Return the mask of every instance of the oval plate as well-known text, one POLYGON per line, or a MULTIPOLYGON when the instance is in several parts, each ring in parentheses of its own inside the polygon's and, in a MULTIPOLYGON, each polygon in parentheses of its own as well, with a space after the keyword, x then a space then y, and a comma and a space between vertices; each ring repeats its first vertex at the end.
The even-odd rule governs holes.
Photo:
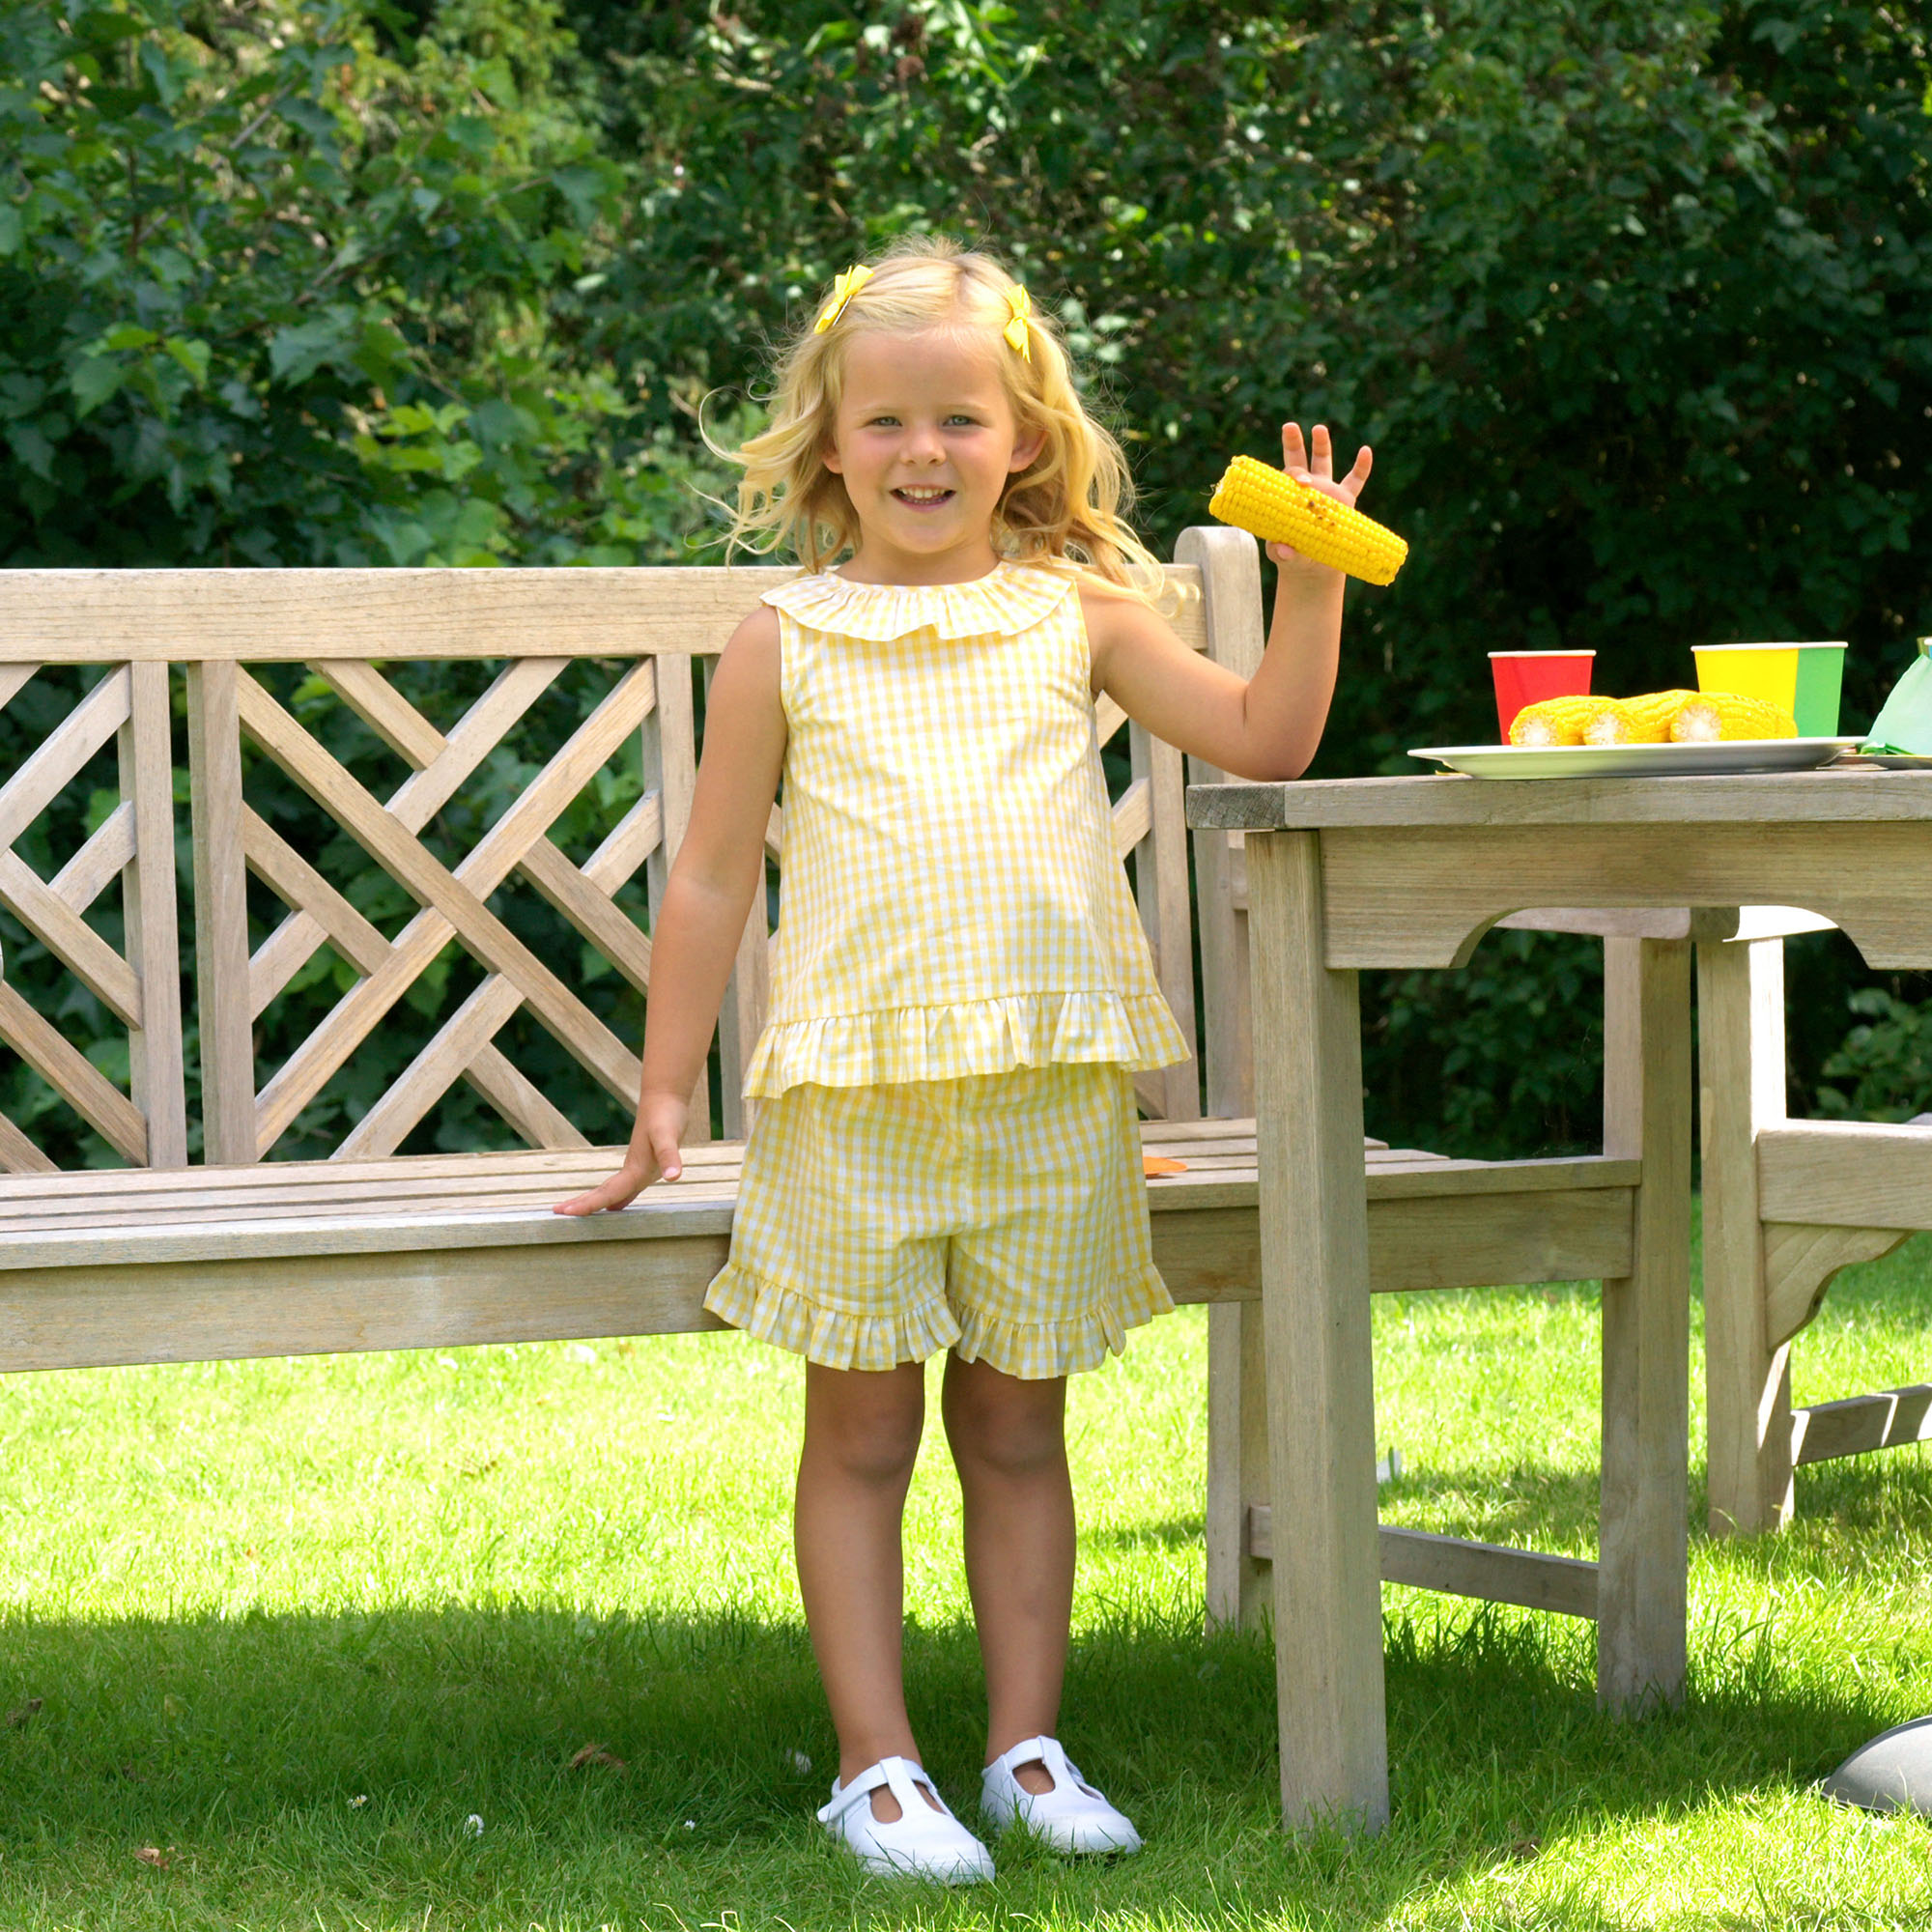
POLYGON ((1756 773, 1814 768, 1826 764, 1861 743, 1855 736, 1710 742, 1706 743, 1534 748, 1491 745, 1416 748, 1406 755, 1435 762, 1453 770, 1485 779, 1540 779, 1756 773))

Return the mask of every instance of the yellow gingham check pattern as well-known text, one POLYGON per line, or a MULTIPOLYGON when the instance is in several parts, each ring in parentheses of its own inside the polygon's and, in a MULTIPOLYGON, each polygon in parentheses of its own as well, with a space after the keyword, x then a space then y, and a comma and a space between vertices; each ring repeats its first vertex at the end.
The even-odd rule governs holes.
POLYGON ((878 1371, 948 1349, 1021 1378, 1039 1379, 1090 1369, 1124 1348, 1125 1331, 1173 1307, 1152 1258, 1130 1073, 1116 1065, 1058 1065, 941 1082, 845 1088, 798 1085, 759 1106, 745 1160, 728 1264, 710 1285, 704 1306, 723 1320, 826 1367, 878 1371))
POLYGON ((838 1087, 957 1078, 1052 1063, 1110 1063, 1140 1070, 1188 1058, 1190 1050, 1162 996, 1113 836, 1095 731, 1089 650, 1076 582, 1068 572, 1002 562, 987 578, 951 586, 857 584, 829 572, 766 593, 781 614, 781 696, 787 723, 781 922, 773 952, 770 1017, 744 1077, 747 1095, 773 1096, 801 1082, 838 1087))

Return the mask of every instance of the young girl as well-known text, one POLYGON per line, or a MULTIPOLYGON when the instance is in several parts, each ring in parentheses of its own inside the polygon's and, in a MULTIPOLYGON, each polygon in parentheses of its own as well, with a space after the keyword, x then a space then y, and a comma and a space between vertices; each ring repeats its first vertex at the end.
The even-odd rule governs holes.
MULTIPOLYGON (((708 1289, 706 1308, 808 1361, 794 1526, 802 1597, 839 1744, 839 1773, 820 1820, 870 1868, 962 1882, 992 1875, 987 1850, 948 1809, 922 1766, 902 1697, 900 1519, 923 1422, 923 1360, 948 1350, 941 1413, 963 1491, 966 1571, 982 1650, 990 1712, 980 1810, 994 1828, 1021 1824, 1068 1854, 1137 1850, 1135 1828, 1070 1764, 1055 1734, 1070 1620, 1076 1532, 1064 1438, 1065 1377, 1122 1350, 1125 1330, 1172 1307, 1151 1257, 1131 1074, 1190 1055, 1161 996, 1112 836, 1094 712, 1101 690, 1165 739, 1225 770, 1265 780, 1298 776, 1318 746, 1336 674, 1344 578, 1282 547, 1270 642, 1249 683, 1181 645, 1152 605, 1159 568, 1121 519, 1127 480, 1119 448, 1083 410, 1058 331, 995 260, 910 239, 844 276, 779 367, 772 427, 745 444, 736 537, 795 550, 807 574, 766 595, 730 637, 714 674, 692 816, 656 923, 639 1121, 621 1171, 558 1211, 612 1210, 681 1169, 679 1143, 738 942, 764 878, 763 837, 781 777, 784 787, 783 903, 767 1025, 744 1077, 754 1109, 728 1263, 708 1289)), ((1369 450, 1335 483, 1327 431, 1285 427, 1287 468, 1351 502, 1370 471, 1369 450)))

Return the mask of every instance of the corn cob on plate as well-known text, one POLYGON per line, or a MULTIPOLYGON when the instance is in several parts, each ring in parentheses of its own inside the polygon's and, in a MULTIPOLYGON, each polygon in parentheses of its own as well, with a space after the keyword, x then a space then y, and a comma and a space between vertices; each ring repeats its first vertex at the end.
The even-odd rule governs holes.
POLYGON ((1613 707, 1618 700, 1602 696, 1571 695, 1534 701, 1519 711, 1508 732, 1512 747, 1547 748, 1583 744, 1585 729, 1602 712, 1613 707))
POLYGON ((1352 507, 1271 467, 1243 455, 1231 460, 1209 502, 1209 515, 1269 542, 1289 544, 1312 559, 1377 584, 1389 583, 1408 554, 1406 541, 1352 507))

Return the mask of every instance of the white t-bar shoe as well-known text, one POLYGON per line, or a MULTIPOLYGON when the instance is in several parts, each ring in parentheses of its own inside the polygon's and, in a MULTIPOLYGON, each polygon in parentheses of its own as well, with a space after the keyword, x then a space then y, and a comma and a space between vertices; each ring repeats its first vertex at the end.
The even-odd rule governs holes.
POLYGON ((1019 1742, 983 1770, 981 1808, 988 1820, 1002 1830, 1020 1825, 1058 1852, 1079 1855, 1122 1854, 1139 1851, 1143 1841, 1131 1822, 1082 1777, 1055 1738, 1039 1736, 1019 1742), (1036 1762, 1043 1766, 1054 1783, 1049 1793, 1034 1794, 1021 1785, 1013 1775, 1019 1767, 1036 1762))
POLYGON ((849 1785, 833 1782, 831 1801, 815 1814, 830 1833, 841 1841, 868 1871, 878 1875, 916 1877, 951 1886, 992 1880, 995 1866, 985 1846, 969 1833, 949 1809, 922 1766, 901 1756, 889 1756, 855 1776, 849 1785), (889 1788, 900 1806, 901 1817, 888 1824, 872 1814, 869 1795, 880 1787, 889 1788))

